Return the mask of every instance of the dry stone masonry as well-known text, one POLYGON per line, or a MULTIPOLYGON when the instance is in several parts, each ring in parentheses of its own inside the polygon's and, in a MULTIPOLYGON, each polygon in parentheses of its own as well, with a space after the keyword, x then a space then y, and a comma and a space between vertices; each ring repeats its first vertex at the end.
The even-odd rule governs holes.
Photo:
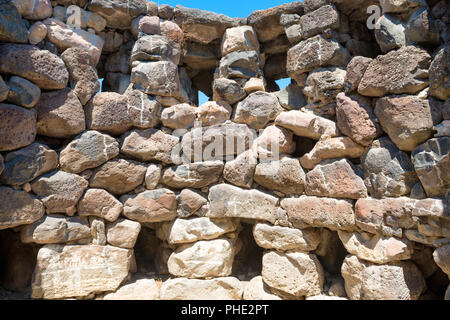
POLYGON ((364 299, 449 299, 450 255, 450 154, 450 6, 447 0, 303 0, 256 12, 243 19, 181 6, 158 5, 144 0, 0 0, 0 299, 18 296, 24 299, 186 299, 283 300, 364 299), (370 17, 366 8, 376 5, 381 16, 370 17), (290 84, 281 90, 275 81, 290 77, 290 84), (210 100, 199 106, 199 90, 210 100))

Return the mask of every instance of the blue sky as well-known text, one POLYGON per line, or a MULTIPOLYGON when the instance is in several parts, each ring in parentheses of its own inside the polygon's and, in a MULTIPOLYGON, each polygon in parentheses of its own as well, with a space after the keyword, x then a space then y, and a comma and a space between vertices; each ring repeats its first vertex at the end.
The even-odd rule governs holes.
POLYGON ((187 7, 200 9, 214 12, 224 14, 231 17, 248 17, 253 11, 266 9, 286 3, 293 2, 286 0, 223 0, 222 1, 212 0, 207 1, 201 0, 154 0, 152 1, 160 4, 158 5, 167 4, 175 7, 178 4, 187 7))

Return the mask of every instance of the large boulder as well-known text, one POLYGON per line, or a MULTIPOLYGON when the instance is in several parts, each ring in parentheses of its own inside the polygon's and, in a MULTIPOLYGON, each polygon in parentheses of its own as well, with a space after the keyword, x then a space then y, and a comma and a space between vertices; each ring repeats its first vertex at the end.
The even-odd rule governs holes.
POLYGON ((198 118, 198 119, 202 126, 210 126, 223 123, 230 119, 232 111, 232 107, 226 102, 221 101, 217 102, 213 101, 208 101, 197 108, 195 112, 198 118))
POLYGON ((76 207, 79 200, 88 186, 88 182, 83 178, 75 174, 59 171, 55 171, 44 175, 34 180, 31 186, 32 191, 38 196, 45 205, 47 213, 62 213, 72 216, 76 211, 76 207))
POLYGON ((122 212, 123 208, 123 204, 113 196, 106 191, 101 189, 88 189, 80 200, 78 204, 78 216, 83 217, 95 216, 110 222, 116 221, 122 212))
POLYGON ((61 56, 67 67, 70 77, 70 85, 82 104, 85 105, 91 98, 95 94, 100 91, 100 84, 96 68, 90 60, 89 52, 81 48, 73 47, 64 51, 61 56))
POLYGON ((340 230, 352 231, 355 226, 355 220, 352 203, 346 200, 341 200, 328 198, 312 197, 305 196, 298 198, 286 198, 281 201, 281 206, 287 213, 289 222, 296 228, 301 228, 316 227, 327 228, 335 231, 340 230))
POLYGON ((183 155, 188 161, 193 160, 196 162, 212 160, 221 160, 226 157, 237 155, 247 150, 251 147, 255 137, 255 133, 244 124, 237 124, 230 121, 224 122, 226 123, 200 128, 196 128, 183 135, 181 144, 183 155))
POLYGON ((360 260, 355 256, 347 256, 344 261, 342 267, 342 275, 345 281, 345 287, 347 295, 351 300, 417 300, 426 288, 425 281, 420 271, 414 263, 410 261, 405 261, 393 262, 388 264, 378 265, 360 260))
POLYGON ((58 164, 58 157, 57 153, 46 146, 38 143, 34 143, 29 146, 6 154, 5 159, 5 164, 3 173, 0 172, 0 182, 9 185, 21 185, 33 180, 40 175, 53 170, 57 168, 58 164))
POLYGON ((239 103, 238 103, 233 120, 235 123, 244 123, 256 130, 264 128, 269 122, 274 120, 283 110, 277 98, 274 94, 259 91, 249 95, 246 99, 239 103))
POLYGON ((174 42, 163 36, 157 35, 147 35, 139 38, 135 43, 131 52, 131 57, 127 63, 132 64, 136 61, 169 61, 177 65, 179 64, 180 60, 181 50, 178 44, 174 42))
POLYGON ((250 189, 253 182, 253 178, 255 169, 258 161, 256 155, 250 150, 242 153, 236 157, 236 159, 226 162, 223 172, 223 178, 230 183, 237 186, 244 188, 250 189))
POLYGON ((222 41, 221 46, 222 56, 235 51, 259 51, 259 44, 257 36, 254 30, 251 26, 238 26, 240 27, 228 28, 225 32, 222 41))
POLYGON ((74 92, 69 88, 56 91, 51 91, 42 93, 40 99, 35 108, 37 111, 37 126, 38 134, 50 137, 59 138, 67 138, 72 137, 83 132, 86 128, 85 114, 82 105, 74 92))
POLYGON ((226 184, 221 184, 211 187, 209 194, 210 209, 206 216, 213 218, 243 218, 253 220, 264 220, 274 224, 277 220, 278 217, 277 210, 278 199, 272 196, 257 190, 246 190, 226 184))
POLYGON ((400 239, 393 237, 384 237, 380 235, 376 235, 363 232, 362 233, 358 232, 351 233, 343 231, 338 231, 339 237, 348 252, 355 255, 360 259, 372 262, 378 264, 385 264, 390 262, 411 259, 413 250, 412 243, 405 239, 400 239))
POLYGON ((262 63, 260 54, 256 51, 235 51, 230 53, 225 56, 220 60, 219 71, 219 76, 225 78, 237 78, 248 79, 262 75, 261 68, 261 63, 262 63))
POLYGON ((361 162, 366 186, 370 195, 377 198, 390 197, 398 197, 409 194, 412 188, 418 181, 418 179, 410 159, 407 154, 399 150, 389 138, 385 137, 374 141, 369 149, 361 156, 361 162))
POLYGON ((42 202, 26 192, 12 189, 7 187, 0 187, 0 230, 16 227, 22 225, 30 224, 40 219, 44 215, 45 211, 42 202))
POLYGON ((433 126, 438 124, 441 119, 441 110, 437 109, 434 103, 427 100, 421 99, 415 96, 403 95, 401 96, 390 96, 379 99, 378 100, 374 111, 383 129, 397 146, 401 150, 411 152, 420 144, 429 139, 433 134, 433 126))
POLYGON ((46 50, 41 50, 34 46, 17 44, 4 44, 0 46, 0 72, 3 73, 16 75, 26 79, 38 85, 41 89, 50 90, 56 90, 65 88, 69 79, 69 74, 62 59, 46 50))
POLYGON ((195 217, 188 219, 177 219, 172 222, 163 223, 157 231, 157 234, 160 239, 167 241, 170 245, 178 244, 193 243, 202 240, 212 240, 218 238, 223 235, 235 231, 238 227, 240 222, 236 219, 211 219, 207 217, 195 217))
POLYGON ((340 19, 339 14, 335 7, 331 5, 325 5, 319 8, 300 17, 299 25, 300 24, 301 35, 303 39, 307 39, 311 37, 321 33, 325 30, 330 28, 333 29, 338 29, 340 25, 340 19))
POLYGON ((53 9, 50 0, 11 0, 11 2, 17 9, 23 18, 30 20, 42 20, 47 18, 52 15, 53 9))
POLYGON ((337 122, 340 132, 349 137, 357 143, 365 146, 369 146, 375 138, 382 134, 381 128, 375 116, 370 100, 364 97, 356 95, 347 96, 343 93, 339 93, 336 98, 337 105, 336 108, 336 114, 337 122))
POLYGON ((238 102, 246 97, 246 93, 244 89, 235 81, 231 79, 222 78, 214 79, 213 86, 213 100, 218 101, 224 101, 232 105, 238 102))
POLYGON ((125 133, 132 125, 128 112, 128 100, 126 96, 113 92, 101 92, 94 97, 85 107, 87 130, 98 130, 113 135, 119 135, 125 133))
POLYGON ((428 72, 431 62, 431 58, 427 51, 417 47, 411 46, 407 46, 395 51, 391 51, 385 55, 380 55, 370 63, 358 87, 358 92, 362 95, 373 97, 381 97, 390 94, 415 94, 428 86, 428 72))
POLYGON ((37 262, 32 285, 32 298, 39 299, 51 299, 76 298, 89 297, 96 293, 115 291, 128 276, 132 264, 133 254, 132 250, 106 246, 91 245, 87 246, 67 245, 46 245, 40 249, 37 258, 37 262))
POLYGON ((198 241, 192 244, 184 244, 177 248, 170 256, 167 263, 170 274, 177 277, 184 277, 193 279, 198 278, 226 277, 231 274, 235 251, 235 245, 234 241, 227 239, 219 239, 208 241, 198 241))
POLYGON ((88 52, 90 56, 90 60, 95 67, 100 59, 104 41, 98 34, 88 32, 82 29, 73 29, 64 23, 56 19, 51 18, 45 20, 43 22, 47 27, 47 39, 57 47, 61 51, 74 47, 80 48, 88 52))
POLYGON ((385 14, 379 18, 375 25, 375 32, 374 32, 376 40, 382 52, 386 53, 392 50, 402 48, 400 47, 406 46, 407 42, 405 32, 405 25, 396 19, 392 16, 388 14, 385 14))
POLYGON ((126 90, 123 95, 127 97, 128 101, 128 114, 133 126, 139 129, 146 129, 156 127, 160 122, 162 107, 160 103, 154 98, 135 88, 134 84, 130 84, 126 90))
POLYGON ((170 164, 173 163, 172 154, 172 149, 179 144, 179 138, 166 133, 160 130, 154 129, 148 129, 144 130, 136 130, 130 131, 124 134, 121 139, 121 148, 120 152, 125 155, 143 161, 160 161, 166 164, 170 164))
POLYGON ((429 71, 430 85, 430 94, 435 97, 444 100, 448 99, 450 96, 449 92, 450 90, 450 81, 449 77, 450 71, 450 46, 446 46, 439 50, 439 51, 432 61, 429 71))
POLYGON ((363 155, 365 151, 364 147, 358 144, 351 139, 347 137, 337 137, 335 138, 331 138, 318 141, 310 152, 301 157, 301 163, 302 167, 308 169, 312 169, 318 164, 327 159, 340 158, 358 158, 363 155))
POLYGON ((60 244, 64 243, 77 244, 89 244, 91 240, 91 230, 89 223, 77 217, 68 217, 56 215, 45 215, 40 220, 30 225, 25 226, 21 231, 21 241, 24 243, 51 244, 60 244))
POLYGON ((87 169, 96 168, 119 154, 119 145, 117 141, 108 135, 100 133, 96 131, 86 131, 70 142, 60 153, 60 165, 62 170, 74 173, 79 173, 87 169))
POLYGON ((296 144, 294 140, 293 133, 292 131, 282 127, 274 125, 266 127, 255 141, 252 147, 252 151, 259 159, 270 160, 278 160, 281 154, 293 154, 296 149, 296 144))
POLYGON ((170 221, 175 219, 177 215, 177 202, 175 193, 167 189, 158 189, 154 190, 148 191, 134 195, 126 195, 121 197, 120 199, 124 206, 124 210, 123 214, 128 218, 142 223, 151 222, 149 223, 157 222, 170 221))
POLYGON ((13 105, 7 104, 0 104, 0 117, 2 120, 0 123, 0 151, 9 151, 30 145, 35 139, 37 133, 36 124, 37 112, 33 109, 30 110, 13 105))
POLYGON ((295 251, 284 253, 273 251, 268 251, 263 256, 263 265, 262 274, 263 280, 267 285, 284 293, 297 297, 306 297, 318 295, 322 292, 324 283, 324 271, 319 261, 315 255, 295 251))
POLYGON ((123 159, 114 159, 109 161, 96 169, 90 178, 90 187, 104 189, 114 194, 119 195, 131 192, 139 186, 143 184, 147 168, 144 164, 134 161, 123 159))
POLYGON ((269 190, 277 191, 287 195, 295 194, 302 195, 305 187, 305 174, 298 159, 287 157, 282 157, 280 160, 274 161, 261 162, 256 166, 254 174, 254 181, 261 186, 269 190))
POLYGON ((367 190, 363 180, 355 171, 357 170, 352 163, 345 159, 340 160, 326 160, 324 161, 306 174, 306 194, 310 196, 322 196, 338 198, 357 199, 367 197, 367 190))
POLYGON ((209 280, 192 279, 182 278, 169 279, 163 283, 160 292, 160 296, 161 300, 207 300, 211 299, 224 300, 238 300, 242 299, 242 287, 241 283, 237 278, 231 277, 222 277, 209 280))
POLYGON ((306 137, 317 140, 320 140, 321 138, 338 136, 339 132, 336 123, 328 119, 324 118, 308 113, 295 110, 287 112, 282 112, 275 120, 275 125, 283 127, 292 131, 295 135, 299 136, 306 137))
POLYGON ((8 95, 7 102, 27 108, 31 108, 35 106, 39 99, 41 94, 41 91, 39 87, 27 80, 16 76, 10 78, 8 83, 9 91, 8 95))
POLYGON ((28 34, 26 25, 24 20, 21 19, 21 15, 18 11, 14 4, 7 0, 0 0, 0 41, 5 42, 28 43, 28 34))
POLYGON ((106 228, 107 240, 108 244, 112 245, 116 247, 132 249, 135 245, 139 234, 141 230, 141 224, 138 222, 125 219, 119 219, 112 223, 108 224, 106 228))
POLYGON ((446 193, 450 186, 450 174, 448 168, 450 163, 449 146, 450 137, 443 137, 428 140, 427 142, 417 147, 411 154, 415 170, 426 192, 429 197, 443 197, 446 193))
POLYGON ((208 186, 218 181, 222 173, 224 166, 223 161, 207 161, 205 162, 191 163, 165 169, 163 173, 161 182, 169 187, 177 189, 192 188, 200 189, 208 186))
POLYGON ((118 0, 114 1, 100 0, 93 0, 89 2, 88 10, 96 13, 103 17, 107 23, 107 27, 114 29, 127 29, 130 27, 132 20, 140 15, 147 13, 147 2, 144 0, 118 0))
POLYGON ((161 121, 164 126, 175 130, 180 129, 188 129, 194 126, 194 123, 196 119, 195 108, 185 102, 184 104, 180 104, 172 106, 163 110, 161 114, 161 121))
POLYGON ((287 51, 287 72, 290 77, 297 81, 297 79, 301 78, 303 74, 323 66, 335 66, 346 65, 350 59, 350 53, 344 48, 334 39, 327 39, 320 35, 310 38, 299 43, 287 51), (316 53, 318 52, 322 53, 319 55, 316 53))
POLYGON ((257 223, 253 229, 253 235, 257 244, 262 248, 283 251, 299 250, 304 251, 313 251, 318 247, 320 240, 320 233, 318 229, 312 228, 302 229, 304 230, 278 226, 273 226, 263 223, 257 223))
POLYGON ((226 29, 231 27, 235 27, 239 25, 239 19, 233 19, 221 14, 219 14, 203 10, 187 8, 180 5, 177 5, 174 11, 174 21, 180 26, 184 33, 186 38, 203 44, 207 44, 217 39, 221 39, 226 29))

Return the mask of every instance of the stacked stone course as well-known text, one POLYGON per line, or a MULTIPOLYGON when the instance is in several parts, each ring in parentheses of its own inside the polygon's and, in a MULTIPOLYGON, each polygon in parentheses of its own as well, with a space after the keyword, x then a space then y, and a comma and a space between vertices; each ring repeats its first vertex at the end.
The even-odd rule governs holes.
POLYGON ((450 255, 450 158, 449 154, 450 88, 449 32, 450 6, 446 1, 406 0, 304 0, 254 12, 247 18, 235 18, 181 6, 172 7, 142 0, 0 0, 0 299, 18 291, 26 299, 196 299, 297 300, 346 299, 384 300, 449 299, 450 255), (378 5, 382 13, 373 30, 366 25, 368 5, 378 5), (281 91, 275 80, 290 77, 291 83, 281 91), (198 91, 211 99, 198 107, 198 91))

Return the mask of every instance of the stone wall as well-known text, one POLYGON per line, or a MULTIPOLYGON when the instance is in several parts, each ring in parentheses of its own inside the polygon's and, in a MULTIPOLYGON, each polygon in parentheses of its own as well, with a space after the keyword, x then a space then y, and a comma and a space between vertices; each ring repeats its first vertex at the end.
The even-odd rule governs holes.
POLYGON ((141 0, 0 0, 0 296, 42 299, 373 299, 443 299, 449 296, 450 254, 449 174, 450 66, 449 28, 450 8, 446 0, 304 0, 256 12, 242 19, 180 6, 174 8, 141 0), (373 29, 367 22, 370 4, 381 10, 373 29), (275 80, 290 77, 291 84, 280 91, 275 80), (210 101, 198 107, 198 91, 210 96, 210 101))

